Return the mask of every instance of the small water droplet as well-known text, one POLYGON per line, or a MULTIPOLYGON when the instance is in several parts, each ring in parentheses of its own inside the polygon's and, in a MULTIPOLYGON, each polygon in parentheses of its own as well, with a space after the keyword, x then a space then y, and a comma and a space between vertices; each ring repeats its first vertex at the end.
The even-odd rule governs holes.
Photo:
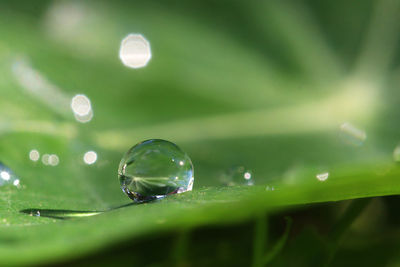
POLYGON ((328 172, 324 172, 324 173, 317 174, 316 177, 319 181, 326 181, 328 179, 329 175, 329 174, 328 172))
POLYGON ((93 110, 92 108, 90 99, 85 95, 81 94, 77 94, 72 98, 71 103, 71 108, 74 114, 75 118, 78 122, 85 123, 89 122, 93 117, 93 110))
POLYGON ((44 154, 42 157, 42 163, 45 165, 49 165, 49 159, 50 155, 48 154, 44 154))
POLYGON ((119 55, 122 62, 125 66, 132 68, 141 68, 146 66, 151 58, 150 43, 140 34, 130 34, 123 39, 121 44, 120 51, 119 55))
POLYGON ((35 149, 34 149, 29 152, 29 156, 30 160, 35 161, 35 162, 38 161, 40 157, 40 153, 35 149))
POLYGON ((42 163, 47 166, 48 165, 53 166, 57 166, 59 163, 59 157, 55 154, 44 154, 42 157, 42 163))
POLYGON ((343 123, 340 127, 340 137, 345 143, 356 146, 362 146, 365 141, 367 137, 367 135, 365 131, 360 129, 356 127, 350 123, 346 122, 347 123, 343 123))
POLYGON ((7 185, 13 185, 18 188, 20 188, 20 181, 19 179, 14 173, 11 169, 4 165, 5 164, 0 163, 0 186, 7 185))
POLYGON ((266 186, 266 191, 274 191, 275 190, 274 186, 266 186))
POLYGON ((53 154, 49 156, 49 164, 52 166, 57 166, 59 163, 59 157, 55 154, 53 154))
POLYGON ((251 171, 246 169, 244 166, 234 166, 230 168, 223 174, 221 179, 224 184, 228 186, 243 185, 248 185, 246 186, 254 185, 253 175, 251 171))
POLYGON ((94 164, 97 160, 97 153, 93 151, 89 151, 85 153, 83 159, 84 163, 88 165, 94 164))
POLYGON ((192 190, 193 183, 194 179, 193 174, 193 166, 189 156, 173 143, 164 140, 156 139, 152 139, 140 143, 131 148, 124 156, 121 161, 119 166, 118 175, 122 190, 133 200, 137 202, 144 202, 163 197, 170 194, 181 193, 192 190))

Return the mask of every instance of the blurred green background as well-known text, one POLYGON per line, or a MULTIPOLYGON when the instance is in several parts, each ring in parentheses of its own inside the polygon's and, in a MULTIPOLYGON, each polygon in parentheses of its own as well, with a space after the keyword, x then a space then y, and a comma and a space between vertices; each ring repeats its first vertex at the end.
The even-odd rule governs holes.
POLYGON ((98 264, 160 266, 328 266, 399 266, 399 237, 397 208, 400 189, 400 169, 395 163, 400 160, 399 135, 400 73, 399 22, 400 0, 336 1, 168 1, 0 1, 0 161, 12 170, 12 179, 0 181, 0 265, 94 265, 98 264), (100 211, 130 203, 119 187, 117 168, 122 155, 137 142, 152 138, 162 138, 178 144, 192 159, 195 169, 195 181, 193 191, 152 203, 130 206, 91 217, 66 220, 29 216, 20 212, 24 209, 42 209, 84 211, 100 211), (122 64, 118 54, 122 39, 130 33, 140 33, 150 42, 152 57, 147 66, 140 69, 129 69, 122 64), (232 166, 243 166, 252 172, 255 185, 226 187, 222 181, 232 166), (77 121, 69 105, 72 97, 83 93, 91 102, 94 117, 84 124, 77 121), (83 156, 88 151, 96 151, 97 161, 90 165, 84 163, 83 156), (29 154, 34 149, 41 155, 38 161, 30 160, 29 154), (42 164, 45 154, 53 156, 52 164, 42 164))

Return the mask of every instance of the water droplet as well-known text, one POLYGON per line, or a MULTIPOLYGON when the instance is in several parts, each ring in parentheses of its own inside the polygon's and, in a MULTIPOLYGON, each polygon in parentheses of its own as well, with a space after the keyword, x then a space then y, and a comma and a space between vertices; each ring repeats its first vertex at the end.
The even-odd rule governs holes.
POLYGON ((131 148, 124 156, 121 161, 119 166, 118 175, 122 190, 133 200, 137 202, 144 202, 163 197, 170 194, 181 193, 192 190, 194 178, 193 166, 189 156, 173 143, 164 140, 156 139, 152 139, 140 143, 131 148))
POLYGON ((44 154, 42 157, 42 163, 47 166, 48 165, 53 166, 57 166, 59 163, 59 157, 55 154, 44 154))
POLYGON ((86 96, 82 94, 78 94, 73 97, 71 101, 71 108, 77 121, 83 123, 90 122, 93 117, 93 108, 92 110, 90 99, 86 96))
POLYGON ((13 185, 16 187, 20 188, 20 181, 18 177, 16 176, 12 170, 0 162, 0 186, 7 185, 13 185))
POLYGON ((274 186, 266 186, 266 191, 274 191, 275 190, 274 186))
POLYGON ((59 157, 57 155, 53 154, 49 156, 49 165, 53 166, 57 166, 59 163, 59 157))
POLYGON ((50 155, 48 154, 44 154, 42 157, 42 163, 45 165, 49 165, 49 159, 50 155))
POLYGON ((316 177, 319 181, 326 181, 328 179, 329 175, 329 174, 328 172, 324 172, 324 173, 317 174, 316 177))
POLYGON ((356 146, 362 146, 365 141, 367 137, 367 135, 365 131, 360 129, 356 127, 350 123, 346 122, 347 123, 343 123, 340 127, 340 136, 343 141, 348 144, 356 146))
POLYGON ((36 150, 34 149, 29 152, 29 156, 30 160, 34 161, 38 161, 40 157, 40 153, 36 150))
POLYGON ((140 68, 146 66, 151 58, 151 54, 150 45, 148 41, 140 34, 130 34, 123 39, 121 44, 120 51, 120 58, 123 64, 128 67, 133 68, 140 68))
POLYGON ((240 185, 254 185, 253 176, 252 172, 250 170, 246 170, 244 166, 233 166, 223 174, 222 178, 222 182, 227 185, 229 186, 240 185))
POLYGON ((89 151, 85 153, 83 159, 84 163, 88 165, 94 164, 97 160, 97 153, 93 151, 89 151))

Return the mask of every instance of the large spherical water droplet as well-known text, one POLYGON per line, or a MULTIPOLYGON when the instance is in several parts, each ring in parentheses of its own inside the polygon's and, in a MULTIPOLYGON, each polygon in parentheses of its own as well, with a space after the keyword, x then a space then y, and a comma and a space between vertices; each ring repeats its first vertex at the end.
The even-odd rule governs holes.
POLYGON ((167 195, 184 192, 193 190, 192 189, 194 179, 193 174, 193 166, 189 156, 173 143, 164 140, 156 139, 152 139, 140 143, 131 148, 122 159, 119 166, 118 175, 122 190, 133 200, 137 202, 144 202, 163 197, 167 195))

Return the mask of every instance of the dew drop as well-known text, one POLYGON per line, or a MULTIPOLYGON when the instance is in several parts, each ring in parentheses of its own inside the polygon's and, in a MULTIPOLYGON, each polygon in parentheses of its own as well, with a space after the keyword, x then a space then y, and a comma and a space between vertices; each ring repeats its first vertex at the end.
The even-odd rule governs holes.
POLYGON ((94 164, 97 160, 97 153, 93 151, 89 151, 85 153, 83 159, 84 163, 88 165, 94 164))
POLYGON ((319 181, 326 181, 328 179, 329 175, 329 174, 328 172, 324 172, 324 173, 317 174, 316 177, 319 181))
POLYGON ((45 165, 49 165, 49 161, 50 155, 48 154, 44 154, 42 157, 42 163, 45 165))
POLYGON ((16 176, 12 170, 0 162, 0 186, 10 185, 14 185, 15 187, 20 188, 20 181, 18 177, 16 176))
POLYGON ((153 139, 144 141, 134 146, 125 154, 120 163, 118 171, 118 175, 122 191, 127 194, 130 198, 136 202, 144 202, 160 198, 170 194, 181 193, 192 190, 194 178, 194 172, 191 160, 187 154, 174 144, 168 141, 157 139, 153 139))
POLYGON ((77 94, 72 98, 71 103, 71 108, 74 114, 75 119, 79 122, 84 123, 90 122, 93 117, 93 110, 92 108, 90 99, 85 95, 81 94, 77 94))
POLYGON ((230 168, 222 175, 222 182, 226 185, 230 186, 241 185, 245 185, 249 186, 250 185, 254 185, 253 175, 251 171, 247 169, 243 166, 234 166, 230 168))
POLYGON ((73 111, 75 113, 80 116, 82 116, 86 115, 90 112, 91 108, 91 104, 89 99, 87 96, 80 94, 78 94, 73 97, 71 101, 71 108, 73 111))
POLYGON ((266 191, 274 191, 275 190, 274 186, 266 186, 266 191))
POLYGON ((150 45, 148 41, 140 34, 130 34, 123 39, 121 44, 120 51, 119 55, 122 62, 125 66, 132 68, 141 68, 146 66, 151 58, 151 54, 150 45))
POLYGON ((40 157, 40 153, 36 150, 34 149, 29 152, 29 156, 30 160, 34 161, 38 161, 40 157))
POLYGON ((42 157, 42 163, 47 166, 49 165, 52 166, 56 166, 58 165, 60 161, 58 155, 54 154, 44 154, 42 157))

